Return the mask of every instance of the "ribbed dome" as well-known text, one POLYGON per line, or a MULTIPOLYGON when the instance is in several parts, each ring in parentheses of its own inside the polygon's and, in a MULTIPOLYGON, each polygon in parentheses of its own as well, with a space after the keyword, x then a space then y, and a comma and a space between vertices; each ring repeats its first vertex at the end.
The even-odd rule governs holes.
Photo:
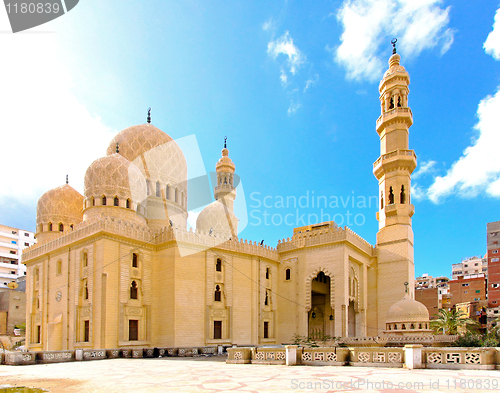
POLYGON ((196 225, 196 229, 199 231, 209 232, 211 230, 216 235, 227 237, 237 234, 238 219, 230 210, 226 208, 220 200, 216 200, 206 207, 203 210, 198 216, 196 225))
POLYGON ((85 186, 84 194, 86 198, 104 196, 111 197, 116 196, 121 199, 126 199, 130 198, 134 203, 138 203, 146 198, 146 182, 140 170, 132 163, 119 154, 116 153, 99 159, 93 162, 86 171, 84 182, 85 186))
POLYGON ((428 310, 425 305, 413 299, 407 293, 404 298, 393 305, 389 309, 387 315, 386 323, 416 322, 425 322, 429 321, 429 314, 428 310))
POLYGON ((158 181, 160 188, 165 189, 167 185, 171 188, 172 194, 176 188, 179 194, 187 197, 187 164, 183 152, 174 140, 168 135, 153 125, 147 123, 130 127, 123 130, 113 138, 107 150, 108 155, 116 154, 116 144, 118 143, 119 154, 135 164, 141 171, 145 178, 149 180, 152 194, 158 181))
POLYGON ((37 225, 52 222, 54 225, 60 222, 64 224, 76 224, 82 222, 83 217, 82 213, 83 203, 83 196, 68 184, 50 190, 43 194, 38 201, 37 206, 37 225))
POLYGON ((114 137, 107 150, 107 156, 116 153, 116 144, 119 143, 119 153, 128 160, 132 161, 136 158, 155 147, 172 141, 171 137, 156 127, 148 123, 129 127, 123 130, 114 137))

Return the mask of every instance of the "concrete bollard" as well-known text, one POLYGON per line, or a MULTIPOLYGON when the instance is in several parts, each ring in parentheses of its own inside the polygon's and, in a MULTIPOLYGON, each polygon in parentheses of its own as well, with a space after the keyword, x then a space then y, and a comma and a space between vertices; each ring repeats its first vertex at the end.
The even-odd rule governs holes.
POLYGON ((413 344, 411 345, 405 345, 404 349, 405 355, 405 367, 408 369, 418 369, 422 368, 422 351, 423 345, 419 344, 413 344))
POLYGON ((83 361, 83 349, 76 349, 75 352, 75 359, 78 361, 83 361))
POLYGON ((286 354, 286 365, 288 366, 292 366, 297 365, 297 350, 298 346, 294 345, 287 345, 285 346, 286 354))

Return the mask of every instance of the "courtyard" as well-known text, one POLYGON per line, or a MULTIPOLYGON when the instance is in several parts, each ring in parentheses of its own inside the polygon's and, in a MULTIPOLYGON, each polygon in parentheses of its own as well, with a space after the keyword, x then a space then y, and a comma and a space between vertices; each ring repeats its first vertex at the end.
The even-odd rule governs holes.
POLYGON ((403 392, 407 393, 422 392, 483 392, 498 391, 500 384, 500 375, 498 371, 468 370, 411 370, 395 368, 347 367, 317 366, 296 366, 292 367, 271 365, 225 364, 225 355, 213 357, 183 358, 117 359, 33 365, 27 366, 0 366, 0 391, 6 386, 23 386, 41 388, 53 393, 64 392, 220 392, 281 392, 285 391, 298 392, 403 392))

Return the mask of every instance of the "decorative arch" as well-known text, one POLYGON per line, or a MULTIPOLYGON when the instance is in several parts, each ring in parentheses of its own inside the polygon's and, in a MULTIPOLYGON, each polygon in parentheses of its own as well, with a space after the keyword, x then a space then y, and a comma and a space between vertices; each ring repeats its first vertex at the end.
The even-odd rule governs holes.
POLYGON ((335 300, 335 295, 334 276, 331 272, 324 268, 321 267, 317 269, 306 278, 306 284, 305 307, 308 313, 311 309, 311 292, 312 280, 321 272, 330 277, 330 306, 335 310, 334 298, 335 300))
POLYGON ((349 266, 349 278, 348 276, 349 283, 349 287, 352 285, 351 280, 351 276, 352 276, 354 280, 353 280, 356 286, 354 289, 355 291, 355 296, 351 298, 351 293, 349 293, 349 300, 354 302, 355 307, 355 311, 358 312, 359 311, 360 293, 359 289, 360 285, 360 282, 356 269, 354 269, 352 261, 350 261, 349 266))

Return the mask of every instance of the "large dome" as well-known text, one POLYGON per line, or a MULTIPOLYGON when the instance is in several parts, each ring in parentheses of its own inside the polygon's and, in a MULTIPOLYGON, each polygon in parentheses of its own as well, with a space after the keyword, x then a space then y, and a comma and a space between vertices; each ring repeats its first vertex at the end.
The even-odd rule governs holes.
POLYGON ((231 237, 233 234, 237 236, 238 219, 230 210, 226 208, 220 200, 216 200, 202 210, 197 219, 196 228, 198 231, 209 232, 212 230, 213 234, 225 237, 231 237))
POLYGON ((172 141, 171 137, 156 127, 148 123, 139 125, 129 127, 123 130, 114 137, 107 150, 107 155, 113 155, 116 151, 116 145, 118 142, 119 148, 119 153, 128 160, 132 161, 136 158, 155 147, 172 141))
MULTIPOLYGON (((83 217, 82 211, 83 205, 83 196, 68 184, 50 190, 43 194, 38 201, 37 206, 37 228, 42 224, 52 223, 55 231, 55 224, 62 223, 65 225, 70 225, 80 223, 83 217)), ((39 228, 36 232, 42 232, 39 228)))
POLYGON ((386 321, 386 323, 416 322, 429 322, 429 314, 428 310, 425 305, 413 299, 407 294, 406 294, 404 298, 391 306, 388 311, 386 321))
POLYGON ((99 198, 103 196, 112 198, 117 197, 120 199, 131 199, 135 204, 140 202, 146 198, 146 182, 140 170, 132 163, 118 153, 117 153, 98 159, 91 164, 86 172, 84 181, 85 187, 84 194, 86 198, 99 198))
POLYGON ((114 137, 107 150, 108 155, 115 154, 118 145, 119 154, 136 165, 140 169, 144 176, 150 183, 151 190, 156 189, 156 182, 161 189, 166 189, 167 184, 174 193, 176 188, 180 195, 187 198, 187 165, 183 152, 174 140, 168 135, 153 125, 148 123, 130 127, 123 130, 114 137))

